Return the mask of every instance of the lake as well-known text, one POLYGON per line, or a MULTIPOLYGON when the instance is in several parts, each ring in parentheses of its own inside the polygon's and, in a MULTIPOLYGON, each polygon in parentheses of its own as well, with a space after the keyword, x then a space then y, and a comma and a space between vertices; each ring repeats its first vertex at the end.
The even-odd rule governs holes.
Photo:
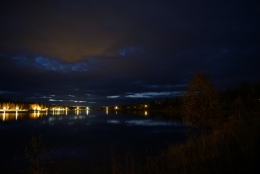
POLYGON ((42 143, 46 148, 48 153, 52 159, 66 160, 72 160, 91 165, 98 165, 103 163, 111 158, 111 154, 118 154, 122 156, 128 154, 132 154, 141 158, 146 156, 160 153, 164 149, 174 143, 180 143, 186 140, 185 133, 186 135, 185 127, 180 121, 171 121, 155 117, 163 114, 159 112, 140 111, 132 112, 121 112, 93 111, 81 111, 37 112, 0 113, 0 168, 10 168, 15 165, 19 165, 23 164, 25 153, 25 146, 29 147, 31 138, 42 136, 42 143))

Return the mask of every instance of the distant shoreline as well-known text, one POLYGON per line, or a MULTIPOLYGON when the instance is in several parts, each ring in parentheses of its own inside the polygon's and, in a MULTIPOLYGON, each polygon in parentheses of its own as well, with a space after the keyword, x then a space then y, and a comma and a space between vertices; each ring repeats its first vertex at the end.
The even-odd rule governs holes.
MULTIPOLYGON (((22 112, 36 112, 36 110, 17 110, 19 111, 13 110, 5 110, 7 111, 0 110, 0 113, 9 113, 22 112)), ((37 112, 45 112, 48 110, 37 110, 37 112)))

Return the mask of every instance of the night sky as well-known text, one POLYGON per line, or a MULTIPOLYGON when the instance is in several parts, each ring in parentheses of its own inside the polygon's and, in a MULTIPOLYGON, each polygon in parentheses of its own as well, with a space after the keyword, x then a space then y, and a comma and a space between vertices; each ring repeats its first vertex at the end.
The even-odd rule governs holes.
POLYGON ((220 90, 230 87, 239 86, 241 82, 246 81, 256 82, 260 80, 260 6, 259 1, 243 0, 228 0, 224 1, 204 0, 177 1, 173 0, 59 0, 47 0, 43 1, 31 0, 9 0, 0 3, 0 98, 21 99, 28 101, 58 104, 90 106, 101 106, 150 101, 179 96, 191 79, 194 68, 198 68, 202 71, 209 73, 213 83, 220 90))

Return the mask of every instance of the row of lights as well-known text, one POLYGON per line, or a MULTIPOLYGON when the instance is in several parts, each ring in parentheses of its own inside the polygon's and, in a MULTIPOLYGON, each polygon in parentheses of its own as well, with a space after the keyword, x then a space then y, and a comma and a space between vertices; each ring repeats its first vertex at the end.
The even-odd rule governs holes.
MULTIPOLYGON (((114 109, 117 110, 120 108, 117 106, 115 106, 114 109)), ((144 105, 145 108, 149 107, 147 106, 149 105, 144 105)), ((106 107, 106 110, 109 110, 109 107, 106 107)))
MULTIPOLYGON (((51 110, 61 111, 66 110, 68 110, 67 106, 64 110, 64 108, 52 108, 51 110)), ((33 108, 34 111, 38 110, 36 111, 41 111, 42 109, 40 107, 36 108, 37 107, 33 108)), ((7 111, 8 109, 5 107, 3 107, 3 111, 7 111)), ((15 110, 18 111, 19 111, 19 109, 17 106, 15 110)), ((74 110, 80 110, 80 108, 78 107, 74 110)), ((86 107, 86 110, 90 110, 89 107, 86 107)), ((47 108, 43 110, 48 110, 48 108, 47 108)))
MULTIPOLYGON (((39 107, 37 108, 33 108, 34 111, 38 110, 37 111, 43 110, 39 107)), ((5 111, 10 110, 5 107, 3 107, 3 111, 5 111)), ((16 106, 15 111, 19 111, 19 107, 17 107, 16 106)), ((48 110, 48 108, 45 108, 45 110, 48 110)))
MULTIPOLYGON (((81 110, 78 106, 75 110, 81 110)), ((90 110, 89 107, 86 107, 86 110, 90 110)))

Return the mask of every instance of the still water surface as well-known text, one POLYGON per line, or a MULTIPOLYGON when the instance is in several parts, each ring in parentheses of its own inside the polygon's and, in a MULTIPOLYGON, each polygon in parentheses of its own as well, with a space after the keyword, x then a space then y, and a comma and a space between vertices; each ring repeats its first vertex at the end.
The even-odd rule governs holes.
POLYGON ((69 159, 80 160, 89 163, 102 163, 104 159, 110 158, 112 153, 125 154, 129 153, 147 155, 159 153, 163 149, 167 148, 168 145, 185 141, 185 128, 183 124, 177 121, 169 121, 159 118, 153 118, 148 115, 153 115, 147 111, 123 113, 117 112, 95 111, 67 111, 54 112, 50 111, 48 112, 4 113, 0 113, 0 146, 1 160, 0 167, 12 165, 15 157, 20 157, 24 156, 24 146, 27 146, 32 136, 37 137, 41 134, 43 142, 52 158, 64 160, 69 159))

